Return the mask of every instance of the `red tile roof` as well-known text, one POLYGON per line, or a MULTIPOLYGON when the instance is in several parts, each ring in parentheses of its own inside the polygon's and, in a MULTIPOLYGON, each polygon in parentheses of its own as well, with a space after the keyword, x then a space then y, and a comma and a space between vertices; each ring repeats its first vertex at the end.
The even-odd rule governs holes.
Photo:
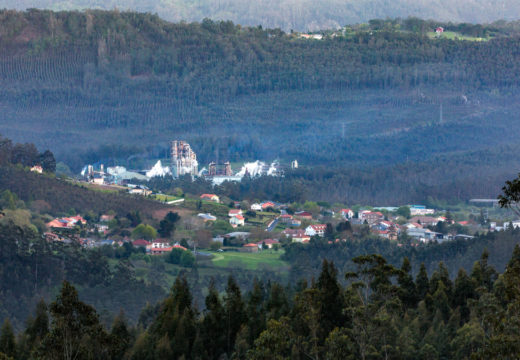
POLYGON ((148 241, 143 239, 139 239, 132 242, 133 247, 134 246, 147 246, 152 244, 148 241))
POLYGON ((316 231, 322 231, 326 230, 326 226, 328 225, 325 224, 313 224, 315 225, 310 225, 312 229, 313 228, 316 231))

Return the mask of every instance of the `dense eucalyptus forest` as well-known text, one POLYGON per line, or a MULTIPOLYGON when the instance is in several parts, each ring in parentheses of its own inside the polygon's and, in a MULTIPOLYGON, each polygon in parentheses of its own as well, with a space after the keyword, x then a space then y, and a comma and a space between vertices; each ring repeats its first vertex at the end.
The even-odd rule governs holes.
POLYGON ((81 301, 74 286, 64 281, 55 299, 47 305, 43 300, 37 304, 35 314, 27 322, 25 329, 16 337, 9 319, 5 320, 0 332, 0 356, 4 359, 70 359, 167 359, 172 358, 195 359, 351 359, 513 359, 520 352, 519 317, 520 246, 516 246, 504 272, 500 274, 488 263, 486 252, 475 262, 470 273, 461 269, 453 280, 442 263, 429 277, 423 265, 415 278, 411 274, 410 261, 405 257, 400 267, 391 266, 381 255, 366 255, 353 258, 354 270, 346 273, 338 272, 332 262, 324 261, 319 275, 309 283, 302 281, 291 288, 255 280, 250 291, 245 291, 239 287, 233 277, 229 277, 223 295, 210 283, 203 309, 195 306, 188 282, 182 275, 177 278, 169 294, 157 307, 147 309, 138 326, 131 326, 122 312, 115 318, 111 327, 104 327, 95 309, 81 301), (340 278, 348 281, 346 286, 340 285, 340 278))

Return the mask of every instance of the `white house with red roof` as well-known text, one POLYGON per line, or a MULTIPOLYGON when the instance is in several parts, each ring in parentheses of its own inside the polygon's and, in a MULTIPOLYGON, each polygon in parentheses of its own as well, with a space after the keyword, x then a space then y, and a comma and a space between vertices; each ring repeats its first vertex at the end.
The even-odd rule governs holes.
POLYGON ((30 170, 31 172, 35 172, 41 174, 43 173, 43 169, 40 165, 37 165, 33 166, 30 170))
POLYGON ((343 218, 346 219, 350 219, 354 217, 354 212, 350 209, 341 209, 340 213, 343 218))
POLYGON ((237 216, 232 216, 229 221, 229 222, 233 228, 235 228, 239 226, 244 226, 245 222, 245 218, 241 215, 235 215, 237 216))
POLYGON ((305 235, 310 236, 317 236, 315 235, 322 237, 324 236, 326 229, 326 224, 312 224, 314 225, 309 225, 305 230, 305 235))
POLYGON ((261 204, 262 210, 265 210, 269 208, 275 208, 276 204, 270 201, 266 201, 268 202, 264 202, 261 204))

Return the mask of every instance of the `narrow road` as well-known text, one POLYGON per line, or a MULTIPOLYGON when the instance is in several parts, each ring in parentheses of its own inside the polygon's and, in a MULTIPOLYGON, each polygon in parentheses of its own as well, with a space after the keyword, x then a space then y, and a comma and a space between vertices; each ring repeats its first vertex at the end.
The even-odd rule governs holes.
POLYGON ((271 224, 270 224, 266 230, 266 231, 271 232, 272 232, 278 223, 279 222, 279 218, 277 218, 273 220, 271 224))

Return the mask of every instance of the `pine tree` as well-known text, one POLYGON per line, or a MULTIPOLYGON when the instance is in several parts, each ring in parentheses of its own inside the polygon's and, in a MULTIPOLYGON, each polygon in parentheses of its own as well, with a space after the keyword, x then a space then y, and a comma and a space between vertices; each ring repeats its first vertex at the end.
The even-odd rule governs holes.
POLYGON ((110 336, 111 355, 111 359, 116 360, 122 359, 134 340, 128 328, 127 321, 122 310, 116 317, 113 322, 111 331, 110 336))
POLYGON ((8 318, 6 318, 0 330, 0 352, 10 357, 16 357, 16 343, 13 329, 11 324, 8 318))
POLYGON ((344 320, 343 312, 344 304, 343 294, 337 279, 337 271, 333 263, 326 260, 324 260, 322 264, 322 270, 316 284, 319 294, 321 307, 320 312, 320 320, 322 328, 321 339, 322 340, 336 327, 341 326, 344 320))
POLYGON ((417 276, 415 281, 419 299, 424 299, 426 295, 429 291, 429 286, 430 288, 428 276, 425 265, 424 263, 421 263, 419 272, 417 276))
POLYGON ((399 291, 399 296, 405 308, 412 308, 416 307, 418 300, 418 295, 416 286, 410 273, 411 271, 411 267, 409 259, 405 257, 402 264, 398 277, 399 291))
POLYGON ((266 319, 264 305, 265 295, 265 291, 262 283, 261 283, 255 278, 253 283, 253 287, 252 291, 248 294, 248 298, 246 306, 246 312, 248 323, 248 343, 251 347, 254 341, 266 327, 266 319))
POLYGON ((225 322, 226 326, 225 330, 226 338, 226 350, 229 355, 234 348, 235 338, 241 327, 247 320, 241 293, 240 289, 232 276, 229 276, 224 300, 225 316, 225 322))
POLYGON ((221 354, 225 353, 227 344, 226 342, 225 319, 225 313, 218 292, 215 287, 213 280, 210 284, 208 294, 205 300, 206 309, 203 316, 201 327, 201 335, 207 359, 217 359, 221 354))

